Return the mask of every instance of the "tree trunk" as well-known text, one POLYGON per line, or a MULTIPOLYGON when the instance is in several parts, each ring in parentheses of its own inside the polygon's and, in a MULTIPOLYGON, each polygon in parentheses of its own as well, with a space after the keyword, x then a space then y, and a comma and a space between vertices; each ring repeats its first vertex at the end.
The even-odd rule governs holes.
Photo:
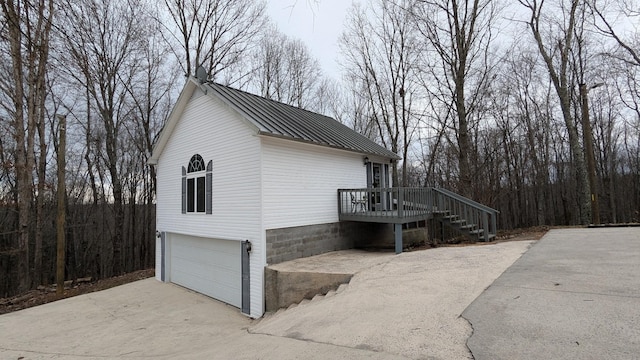
POLYGON ((458 155, 459 177, 459 182, 458 191, 464 196, 471 197, 471 189, 472 185, 471 172, 469 160, 469 156, 471 149, 471 144, 468 125, 464 94, 464 79, 459 77, 456 73, 456 94, 455 99, 458 122, 458 155))
POLYGON ((105 127, 105 136, 106 134, 105 144, 107 156, 107 167, 112 185, 113 197, 114 229, 112 237, 113 251, 113 258, 112 275, 120 275, 123 271, 123 232, 125 216, 123 202, 123 188, 118 167, 118 133, 114 121, 114 115, 112 111, 103 111, 103 119, 105 127))
POLYGON ((533 34, 539 51, 546 65, 549 74, 559 99, 564 122, 568 134, 571 159, 573 166, 573 178, 576 183, 576 189, 578 200, 579 223, 586 224, 590 221, 590 198, 587 183, 587 173, 583 153, 580 145, 578 133, 571 110, 571 99, 568 79, 569 53, 573 43, 576 18, 576 12, 579 2, 578 0, 572 0, 570 9, 567 15, 568 21, 567 27, 564 31, 564 38, 558 41, 559 70, 556 66, 553 59, 545 47, 540 30, 540 24, 542 4, 525 4, 520 0, 522 4, 528 6, 532 13, 529 26, 533 34))
POLYGON ((56 228, 57 240, 56 273, 56 292, 58 296, 62 296, 64 291, 66 252, 66 207, 65 203, 66 197, 65 173, 66 163, 66 117, 63 115, 58 117, 59 121, 59 141, 57 157, 58 165, 57 173, 58 177, 57 200, 57 209, 56 228))
MULTIPOLYGON (((45 123, 43 118, 38 124, 39 152, 37 174, 38 181, 37 186, 38 192, 35 199, 36 201, 36 226, 35 237, 34 260, 33 283, 31 285, 35 287, 42 284, 42 257, 44 214, 44 196, 46 180, 46 170, 47 148, 45 136, 45 123)), ((44 108, 44 97, 40 106, 40 108, 44 108)))
POLYGON ((13 85, 8 94, 13 103, 13 127, 16 150, 15 155, 15 171, 18 201, 18 248, 19 258, 18 263, 19 291, 25 291, 31 286, 30 275, 30 253, 29 248, 30 236, 29 229, 33 199, 33 173, 35 166, 34 151, 36 124, 44 119, 43 105, 46 94, 44 83, 46 76, 46 66, 48 58, 49 34, 51 26, 52 0, 47 4, 45 0, 32 4, 2 0, 0 6, 6 20, 6 38, 9 44, 9 52, 13 85), (32 6, 26 10, 22 6, 32 6))

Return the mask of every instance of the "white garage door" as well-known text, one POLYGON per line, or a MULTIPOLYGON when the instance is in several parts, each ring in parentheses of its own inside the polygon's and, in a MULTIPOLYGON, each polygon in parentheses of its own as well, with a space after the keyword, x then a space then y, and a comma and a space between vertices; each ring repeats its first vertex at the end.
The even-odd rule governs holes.
POLYGON ((241 243, 236 241, 229 241, 175 234, 171 234, 170 264, 170 278, 172 282, 214 298, 237 307, 242 307, 241 243))

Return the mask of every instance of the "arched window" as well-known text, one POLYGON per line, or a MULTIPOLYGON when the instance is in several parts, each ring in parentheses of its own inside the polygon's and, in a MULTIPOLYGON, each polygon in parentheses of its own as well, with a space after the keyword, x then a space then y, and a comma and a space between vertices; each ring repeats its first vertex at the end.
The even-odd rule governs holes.
POLYGON ((203 213, 212 214, 212 161, 209 162, 206 167, 203 158, 199 154, 195 154, 191 158, 188 164, 187 168, 182 167, 182 213, 203 213))
POLYGON ((187 172, 190 173, 194 172, 203 171, 205 170, 205 166, 203 158, 198 154, 194 154, 191 158, 189 162, 187 172))

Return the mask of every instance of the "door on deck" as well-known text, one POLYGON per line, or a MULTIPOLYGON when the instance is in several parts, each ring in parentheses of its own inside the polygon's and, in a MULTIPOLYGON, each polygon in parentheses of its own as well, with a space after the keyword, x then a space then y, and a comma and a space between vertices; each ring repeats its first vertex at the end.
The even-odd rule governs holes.
POLYGON ((367 169, 367 185, 369 189, 373 189, 369 199, 369 206, 371 211, 390 210, 390 201, 389 194, 385 191, 381 190, 390 187, 389 174, 389 164, 373 163, 374 162, 368 164, 367 169))

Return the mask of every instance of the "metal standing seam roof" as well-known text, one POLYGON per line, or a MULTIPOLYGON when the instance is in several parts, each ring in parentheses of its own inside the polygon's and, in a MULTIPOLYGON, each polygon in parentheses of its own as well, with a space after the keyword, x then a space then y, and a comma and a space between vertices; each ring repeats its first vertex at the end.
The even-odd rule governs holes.
POLYGON ((400 159, 400 157, 370 139, 330 117, 262 97, 215 83, 206 83, 205 85, 226 103, 238 111, 259 129, 260 134, 299 141, 366 154, 377 155, 393 159, 400 159))

